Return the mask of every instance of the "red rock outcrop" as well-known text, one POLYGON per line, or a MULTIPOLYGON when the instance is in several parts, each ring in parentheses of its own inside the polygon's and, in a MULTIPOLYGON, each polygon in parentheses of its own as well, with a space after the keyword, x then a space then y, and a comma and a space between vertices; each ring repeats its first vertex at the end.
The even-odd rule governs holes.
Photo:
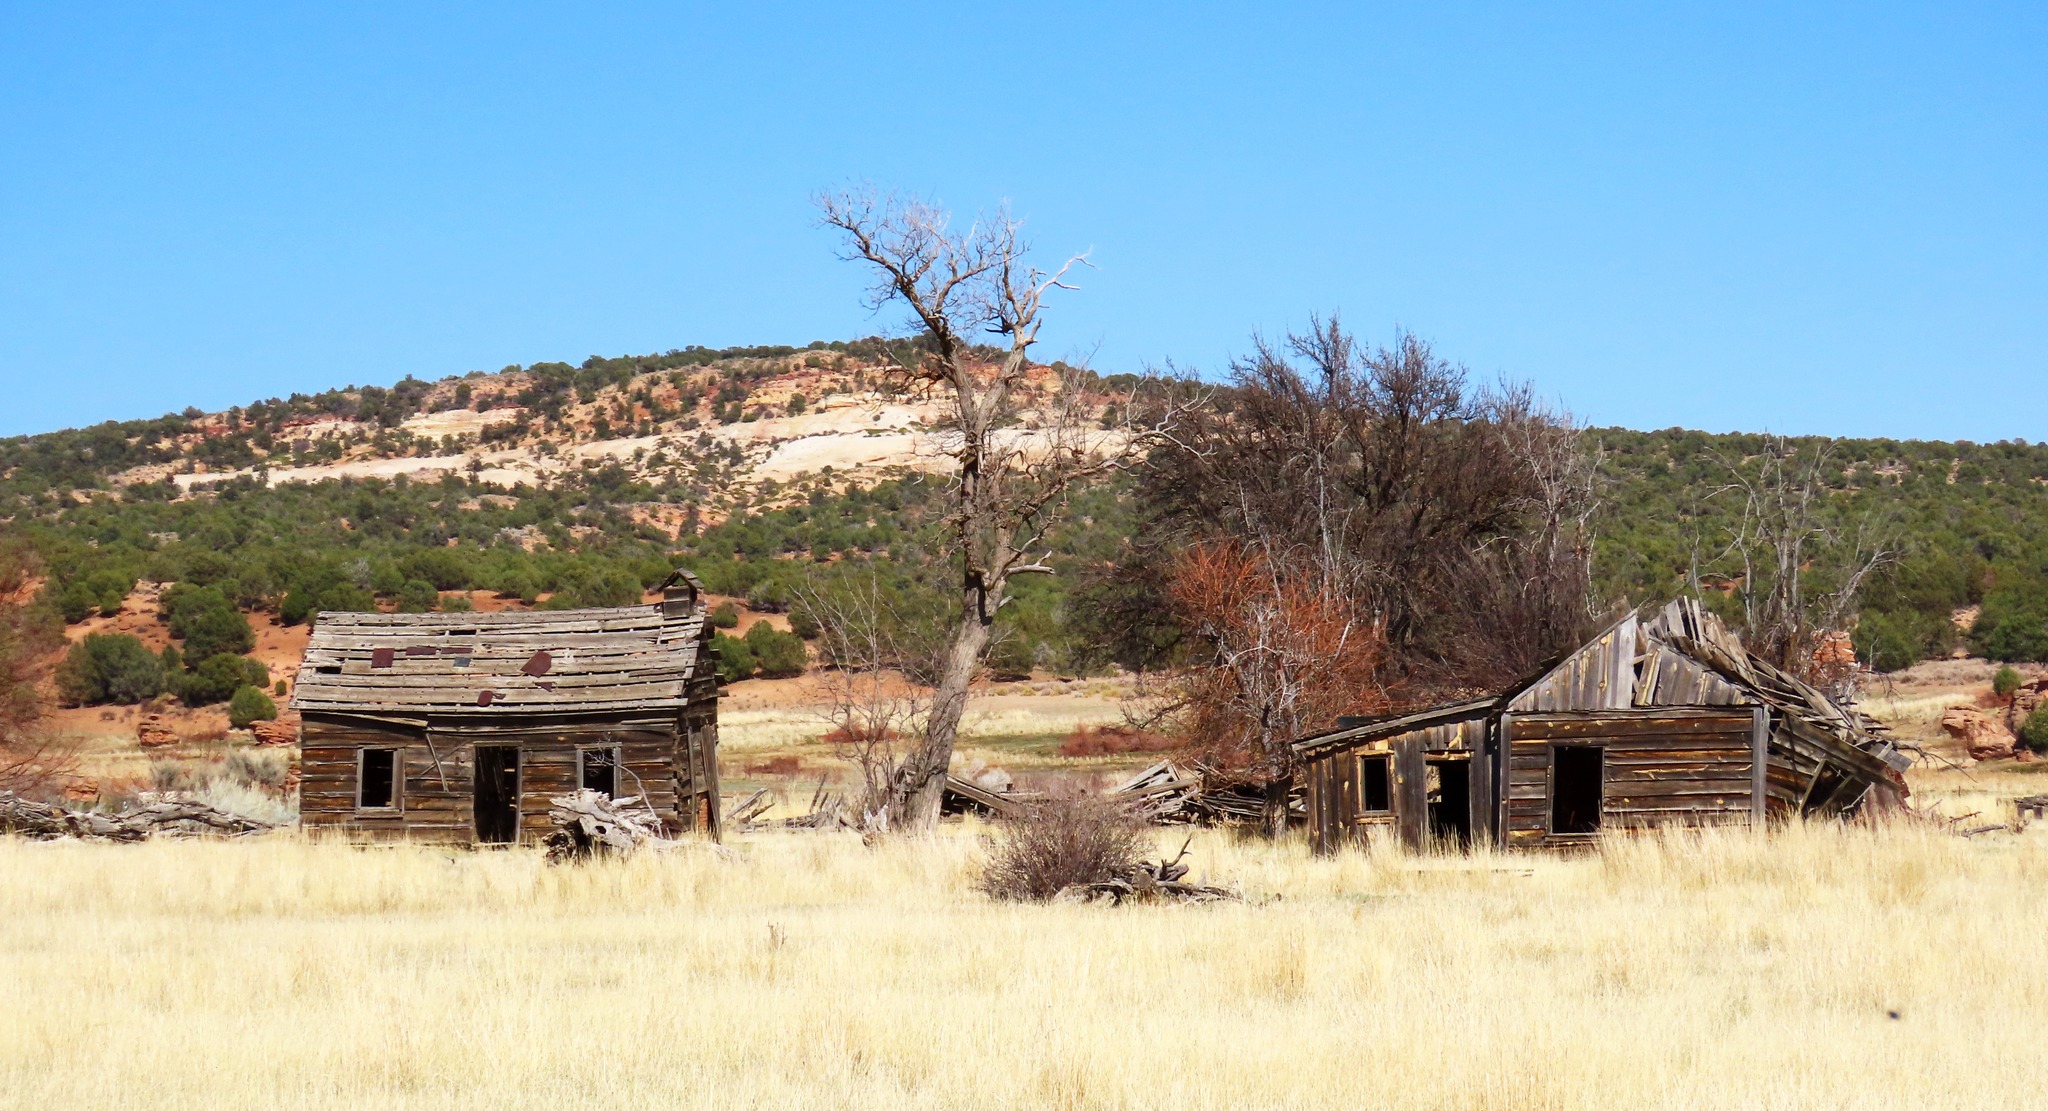
POLYGON ((278 747, 294 745, 298 742, 298 720, 272 720, 252 722, 249 727, 257 745, 278 747))
POLYGON ((1956 706, 1944 711, 1940 724, 1944 731, 1962 741, 1971 757, 1980 760, 2010 757, 2014 755, 2016 738, 2006 724, 1990 713, 1971 707, 1956 706))
POLYGON ((148 714, 137 721, 137 738, 141 746, 145 748, 161 747, 178 743, 179 736, 160 714, 148 714))

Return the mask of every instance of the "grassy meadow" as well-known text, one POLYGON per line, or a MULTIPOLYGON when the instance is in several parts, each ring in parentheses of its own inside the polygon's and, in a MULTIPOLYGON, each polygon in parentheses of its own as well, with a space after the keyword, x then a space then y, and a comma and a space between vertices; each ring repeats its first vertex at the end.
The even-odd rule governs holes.
POLYGON ((735 837, 730 854, 695 849, 588 867, 546 867, 535 851, 366 850, 284 834, 256 840, 109 846, 0 841, 0 977, 11 1005, 0 1035, 0 1089, 10 1106, 491 1108, 662 1107, 1918 1108, 2016 1106, 2048 1085, 2048 999, 2033 980, 2048 876, 2048 831, 1964 839, 1926 828, 1817 826, 1617 841, 1585 858, 1354 854, 1318 861, 1297 842, 1272 847, 1201 831, 1190 850, 1197 877, 1243 887, 1246 904, 1127 908, 995 905, 972 887, 980 845, 972 827, 913 843, 866 849, 852 836, 780 833, 735 837))

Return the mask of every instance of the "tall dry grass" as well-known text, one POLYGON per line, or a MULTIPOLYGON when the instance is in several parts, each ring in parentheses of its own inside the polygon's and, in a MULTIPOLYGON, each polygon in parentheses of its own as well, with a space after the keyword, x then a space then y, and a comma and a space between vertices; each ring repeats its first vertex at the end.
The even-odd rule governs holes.
POLYGON ((547 868, 532 854, 357 849, 296 839, 113 847, 0 842, 0 1103, 14 1106, 463 1108, 682 1107, 1916 1108, 2021 1106, 2044 1090, 2048 995, 2037 988, 2048 836, 1955 838, 1920 830, 1828 827, 1627 841, 1582 859, 1351 854, 1333 860, 1203 833, 1191 850, 1199 878, 1243 884, 1252 904, 1121 909, 995 904, 973 891, 977 842, 966 834, 869 851, 850 838, 771 834, 739 840, 734 861, 694 852, 577 869, 547 868))

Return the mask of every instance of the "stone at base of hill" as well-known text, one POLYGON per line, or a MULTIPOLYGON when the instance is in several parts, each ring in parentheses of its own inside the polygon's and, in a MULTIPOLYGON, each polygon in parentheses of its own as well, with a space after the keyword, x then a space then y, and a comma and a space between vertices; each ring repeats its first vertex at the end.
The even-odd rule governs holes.
POLYGON ((174 744, 179 740, 178 735, 160 715, 150 713, 139 720, 136 728, 138 741, 143 748, 161 747, 174 744))
POLYGON ((92 802, 98 798, 100 791, 99 782, 95 779, 81 777, 73 780, 65 786, 64 797, 67 802, 92 802))
POLYGON ((2044 700, 2048 700, 2048 676, 2022 685, 2010 696, 2004 719, 2009 729, 2016 730, 2044 700))
POLYGON ((1993 715, 1971 707, 1957 706, 1944 711, 1940 724, 1945 732, 1963 742, 1970 756, 1975 759, 1983 760, 2012 757, 2015 752, 2016 739, 2010 729, 1993 715))
POLYGON ((298 725, 296 721, 271 720, 251 722, 248 728, 253 735, 255 744, 259 746, 280 747, 296 744, 298 740, 298 725))

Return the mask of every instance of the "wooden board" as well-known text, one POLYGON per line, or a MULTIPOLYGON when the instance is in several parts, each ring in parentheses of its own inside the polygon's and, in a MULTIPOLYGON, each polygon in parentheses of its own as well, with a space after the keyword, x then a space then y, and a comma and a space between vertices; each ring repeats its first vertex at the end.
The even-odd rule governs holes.
POLYGON ((1597 745, 1603 750, 1601 829, 1638 830, 1672 824, 1703 825, 1754 821, 1759 809, 1755 710, 1735 706, 1725 710, 1632 710, 1598 714, 1519 714, 1508 717, 1507 792, 1503 808, 1505 844, 1532 847, 1584 844, 1590 835, 1551 833, 1549 827, 1551 750, 1558 744, 1597 745))
POLYGON ((478 614, 323 614, 312 634, 290 704, 303 713, 372 713, 423 718, 442 715, 498 717, 517 714, 675 710, 687 705, 710 669, 712 632, 700 605, 683 612, 657 604, 596 610, 478 614))

